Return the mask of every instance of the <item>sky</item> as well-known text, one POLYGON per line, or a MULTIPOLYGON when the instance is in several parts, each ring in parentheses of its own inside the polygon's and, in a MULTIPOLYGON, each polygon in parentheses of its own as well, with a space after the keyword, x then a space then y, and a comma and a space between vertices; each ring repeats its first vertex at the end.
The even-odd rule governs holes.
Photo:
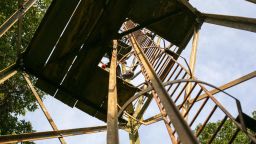
MULTIPOLYGON (((197 58, 195 74, 198 79, 205 81, 218 86, 256 70, 256 35, 255 33, 209 24, 203 24, 201 29, 199 38, 197 58)), ((45 96, 44 103, 53 119, 60 130, 63 129, 78 128, 104 125, 106 124, 75 108, 72 108, 64 104, 50 96, 45 96)), ((191 4, 201 11, 207 13, 224 14, 229 15, 251 17, 256 18, 256 5, 243 0, 213 0, 204 0, 206 1, 190 0, 191 4)), ((256 111, 256 99, 255 95, 256 91, 255 87, 256 83, 256 78, 255 78, 228 90, 226 90, 240 100, 244 112, 250 115, 254 109, 256 111)), ((152 144, 167 144, 171 142, 162 121, 148 126, 141 126, 139 131, 141 143, 152 144)), ((64 139, 70 144, 80 144, 84 143, 97 144, 101 144, 106 143, 106 132, 101 133, 68 137, 64 139)), ((36 131, 48 131, 52 130, 48 122, 40 109, 26 114, 25 119, 30 121, 36 131)), ((220 102, 226 106, 229 111, 234 111, 234 105, 230 104, 230 99, 223 95, 216 95, 216 97, 220 102)), ((129 140, 128 133, 120 129, 119 134, 120 144, 128 144, 129 140)), ((156 107, 156 103, 152 102, 145 115, 148 116, 156 114, 159 112, 156 107)), ((57 144, 59 143, 58 139, 52 139, 50 140, 44 140, 36 141, 37 144, 57 144)), ((189 60, 189 58, 191 47, 191 41, 181 55, 189 60)))

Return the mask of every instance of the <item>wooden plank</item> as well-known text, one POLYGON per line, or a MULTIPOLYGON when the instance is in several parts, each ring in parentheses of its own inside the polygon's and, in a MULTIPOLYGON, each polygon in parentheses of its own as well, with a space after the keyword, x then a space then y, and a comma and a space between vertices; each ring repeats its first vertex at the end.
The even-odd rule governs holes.
MULTIPOLYGON (((128 13, 127 6, 128 0, 124 1, 112 0, 107 4, 105 5, 104 1, 82 0, 65 31, 59 41, 49 60, 48 64, 44 67, 43 74, 50 79, 58 83, 60 83, 68 70, 73 61, 73 60, 78 53, 84 53, 83 55, 79 54, 77 60, 73 65, 71 71, 77 71, 81 64, 87 65, 87 68, 83 69, 90 71, 88 74, 93 74, 93 68, 96 67, 103 56, 107 51, 108 44, 117 32, 121 26, 123 21, 126 17, 126 13, 128 13), (81 51, 80 48, 84 43, 84 47, 81 51), (120 11, 121 8, 123 8, 121 12, 120 11)), ((72 79, 72 76, 68 75, 66 79, 72 79)), ((65 86, 65 81, 63 85, 65 86)))
POLYGON ((50 54, 56 42, 61 34, 73 11, 77 5, 79 1, 80 0, 64 1, 58 0, 54 0, 48 10, 40 25, 35 34, 31 42, 24 55, 24 61, 26 68, 30 70, 31 71, 40 73, 43 67, 45 62, 50 54))
POLYGON ((140 0, 142 1, 138 1, 134 2, 133 7, 130 13, 129 17, 135 22, 140 24, 141 23, 150 19, 158 17, 170 12, 178 10, 181 12, 177 13, 179 14, 173 15, 161 21, 151 25, 147 27, 149 29, 167 40, 176 45, 180 47, 185 47, 188 42, 191 38, 193 33, 190 29, 194 27, 196 23, 196 17, 189 9, 185 7, 181 4, 174 0, 170 0, 168 1, 164 0, 160 1, 150 0, 140 0))
MULTIPOLYGON (((107 105, 108 78, 108 72, 98 67, 97 68, 93 75, 86 75, 92 79, 85 81, 79 81, 79 84, 74 87, 70 84, 69 86, 76 89, 70 89, 61 87, 56 87, 53 85, 51 85, 45 81, 42 81, 39 76, 39 80, 36 85, 36 86, 48 93, 48 91, 50 91, 53 89, 57 89, 59 88, 59 90, 55 97, 64 103, 72 107, 76 107, 89 114, 101 120, 106 121, 107 105)), ((117 83, 119 87, 117 92, 119 97, 118 100, 119 105, 123 105, 129 98, 133 96, 136 91, 138 91, 139 90, 126 82, 118 78, 117 83)), ((132 114, 132 107, 128 107, 128 112, 132 114)), ((77 81, 73 81, 73 83, 77 83, 77 81)), ((88 78, 84 78, 82 79, 86 79, 88 78)))

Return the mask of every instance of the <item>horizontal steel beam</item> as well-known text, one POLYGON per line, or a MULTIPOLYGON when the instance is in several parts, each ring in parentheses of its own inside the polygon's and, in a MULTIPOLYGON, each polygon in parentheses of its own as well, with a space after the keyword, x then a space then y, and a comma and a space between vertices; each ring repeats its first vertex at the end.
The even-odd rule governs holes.
POLYGON ((256 4, 256 0, 246 0, 246 1, 256 4))
MULTIPOLYGON (((214 89, 210 91, 208 92, 213 95, 216 94, 221 90, 225 90, 232 87, 237 85, 241 83, 251 79, 255 77, 256 77, 256 71, 254 71, 250 73, 239 78, 229 82, 219 87, 219 88, 220 90, 218 90, 218 89, 214 89)), ((203 94, 197 98, 197 101, 199 101, 209 96, 207 94, 203 94)), ((190 102, 191 102, 195 99, 191 99, 190 102)))
POLYGON ((160 114, 155 115, 149 118, 142 121, 144 125, 149 125, 153 123, 155 123, 159 121, 163 120, 161 112, 160 114))
POLYGON ((28 1, 19 9, 8 19, 0 26, 0 37, 2 37, 5 33, 7 31, 15 24, 15 22, 19 20, 19 18, 21 18, 29 9, 36 1, 37 0, 30 0, 28 1))
POLYGON ((158 17, 150 19, 141 23, 139 23, 141 24, 131 29, 125 31, 117 35, 116 39, 117 37, 117 39, 122 38, 122 37, 131 33, 139 30, 154 24, 164 20, 170 17, 170 16, 174 16, 180 14, 181 12, 181 10, 179 9, 175 9, 177 10, 172 11, 158 17))
POLYGON ((190 4, 188 0, 177 0, 179 3, 183 5, 193 13, 194 15, 199 16, 200 12, 194 7, 190 4))
POLYGON ((202 13, 202 16, 204 20, 204 22, 219 25, 233 28, 238 29, 244 30, 252 32, 256 32, 256 19, 254 18, 240 17, 236 16, 232 16, 222 15, 212 14, 202 13))
MULTIPOLYGON (((98 126, 94 127, 80 128, 63 130, 53 131, 49 131, 41 132, 29 133, 13 135, 0 136, 0 142, 1 144, 10 143, 15 143, 20 142, 31 141, 47 139, 63 137, 70 136, 80 135, 85 134, 89 134, 93 133, 102 132, 107 130, 107 126, 98 126)), ((119 128, 123 128, 123 126, 119 126, 119 128)))

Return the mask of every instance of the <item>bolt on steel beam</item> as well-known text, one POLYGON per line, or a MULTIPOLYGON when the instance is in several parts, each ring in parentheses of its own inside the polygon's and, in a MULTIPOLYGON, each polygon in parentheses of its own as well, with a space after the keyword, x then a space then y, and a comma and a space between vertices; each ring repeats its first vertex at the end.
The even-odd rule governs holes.
POLYGON ((113 49, 112 53, 110 69, 109 76, 109 81, 108 98, 108 102, 107 121, 107 144, 117 144, 119 143, 118 132, 118 127, 117 108, 117 92, 116 75, 117 57, 117 40, 113 40, 113 49))
MULTIPOLYGON (((28 74, 23 73, 23 76, 32 92, 36 99, 39 105, 47 119, 54 131, 58 131, 58 129, 55 123, 47 110, 40 97, 33 85, 30 79, 29 78, 28 74)), ((59 137, 59 142, 60 140, 61 144, 66 144, 65 139, 64 141, 63 137, 59 137)))
POLYGON ((199 142, 195 136, 193 134, 191 130, 180 113, 173 101, 169 98, 168 94, 160 80, 157 76, 156 74, 141 48, 138 46, 137 42, 133 36, 132 33, 130 36, 133 47, 135 52, 142 64, 152 84, 152 86, 158 95, 163 105, 166 110, 167 114, 171 120, 175 128, 176 129, 182 143, 186 144, 195 143, 199 143, 199 142))

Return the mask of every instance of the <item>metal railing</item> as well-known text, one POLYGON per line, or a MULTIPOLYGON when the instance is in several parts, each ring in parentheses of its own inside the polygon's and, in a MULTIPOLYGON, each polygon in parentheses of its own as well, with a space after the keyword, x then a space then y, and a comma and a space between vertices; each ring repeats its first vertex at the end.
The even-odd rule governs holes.
MULTIPOLYGON (((219 101, 208 91, 204 85, 206 85, 215 88, 219 89, 212 85, 205 82, 199 81, 191 74, 191 69, 188 70, 183 66, 176 61, 177 55, 170 55, 177 52, 177 51, 168 52, 168 50, 161 48, 154 43, 154 41, 141 31, 137 31, 132 35, 137 42, 138 46, 143 49, 144 54, 152 66, 155 72, 165 86, 165 88, 169 95, 169 97, 176 105, 178 109, 186 121, 189 126, 194 129, 194 135, 199 138, 206 126, 212 119, 216 120, 220 120, 216 129, 211 132, 207 143, 213 143, 219 132, 225 127, 225 123, 230 122, 236 127, 230 138, 228 143, 232 143, 236 138, 239 132, 244 133, 252 142, 256 143, 255 137, 249 132, 245 126, 244 121, 242 115, 242 111, 241 106, 239 101, 227 93, 223 92, 234 100, 232 102, 236 104, 239 122, 236 119, 219 101), (202 95, 202 94, 207 95, 202 101, 197 101, 198 97, 202 95), (185 91, 188 85, 192 85, 188 92, 185 91), (223 118, 219 117, 222 116, 223 118)), ((175 127, 170 119, 166 113, 165 109, 160 100, 159 97, 154 97, 162 114, 163 120, 171 127, 167 127, 167 129, 172 128, 171 138, 173 143, 180 143, 179 137, 176 133, 175 127), (172 138, 175 137, 176 141, 172 138)), ((155 92, 153 88, 149 87, 146 91, 151 92, 149 91, 153 90, 152 94, 154 95, 155 92)), ((143 68, 143 64, 140 64, 142 70, 143 68)), ((123 109, 122 107, 119 116, 123 109)))

